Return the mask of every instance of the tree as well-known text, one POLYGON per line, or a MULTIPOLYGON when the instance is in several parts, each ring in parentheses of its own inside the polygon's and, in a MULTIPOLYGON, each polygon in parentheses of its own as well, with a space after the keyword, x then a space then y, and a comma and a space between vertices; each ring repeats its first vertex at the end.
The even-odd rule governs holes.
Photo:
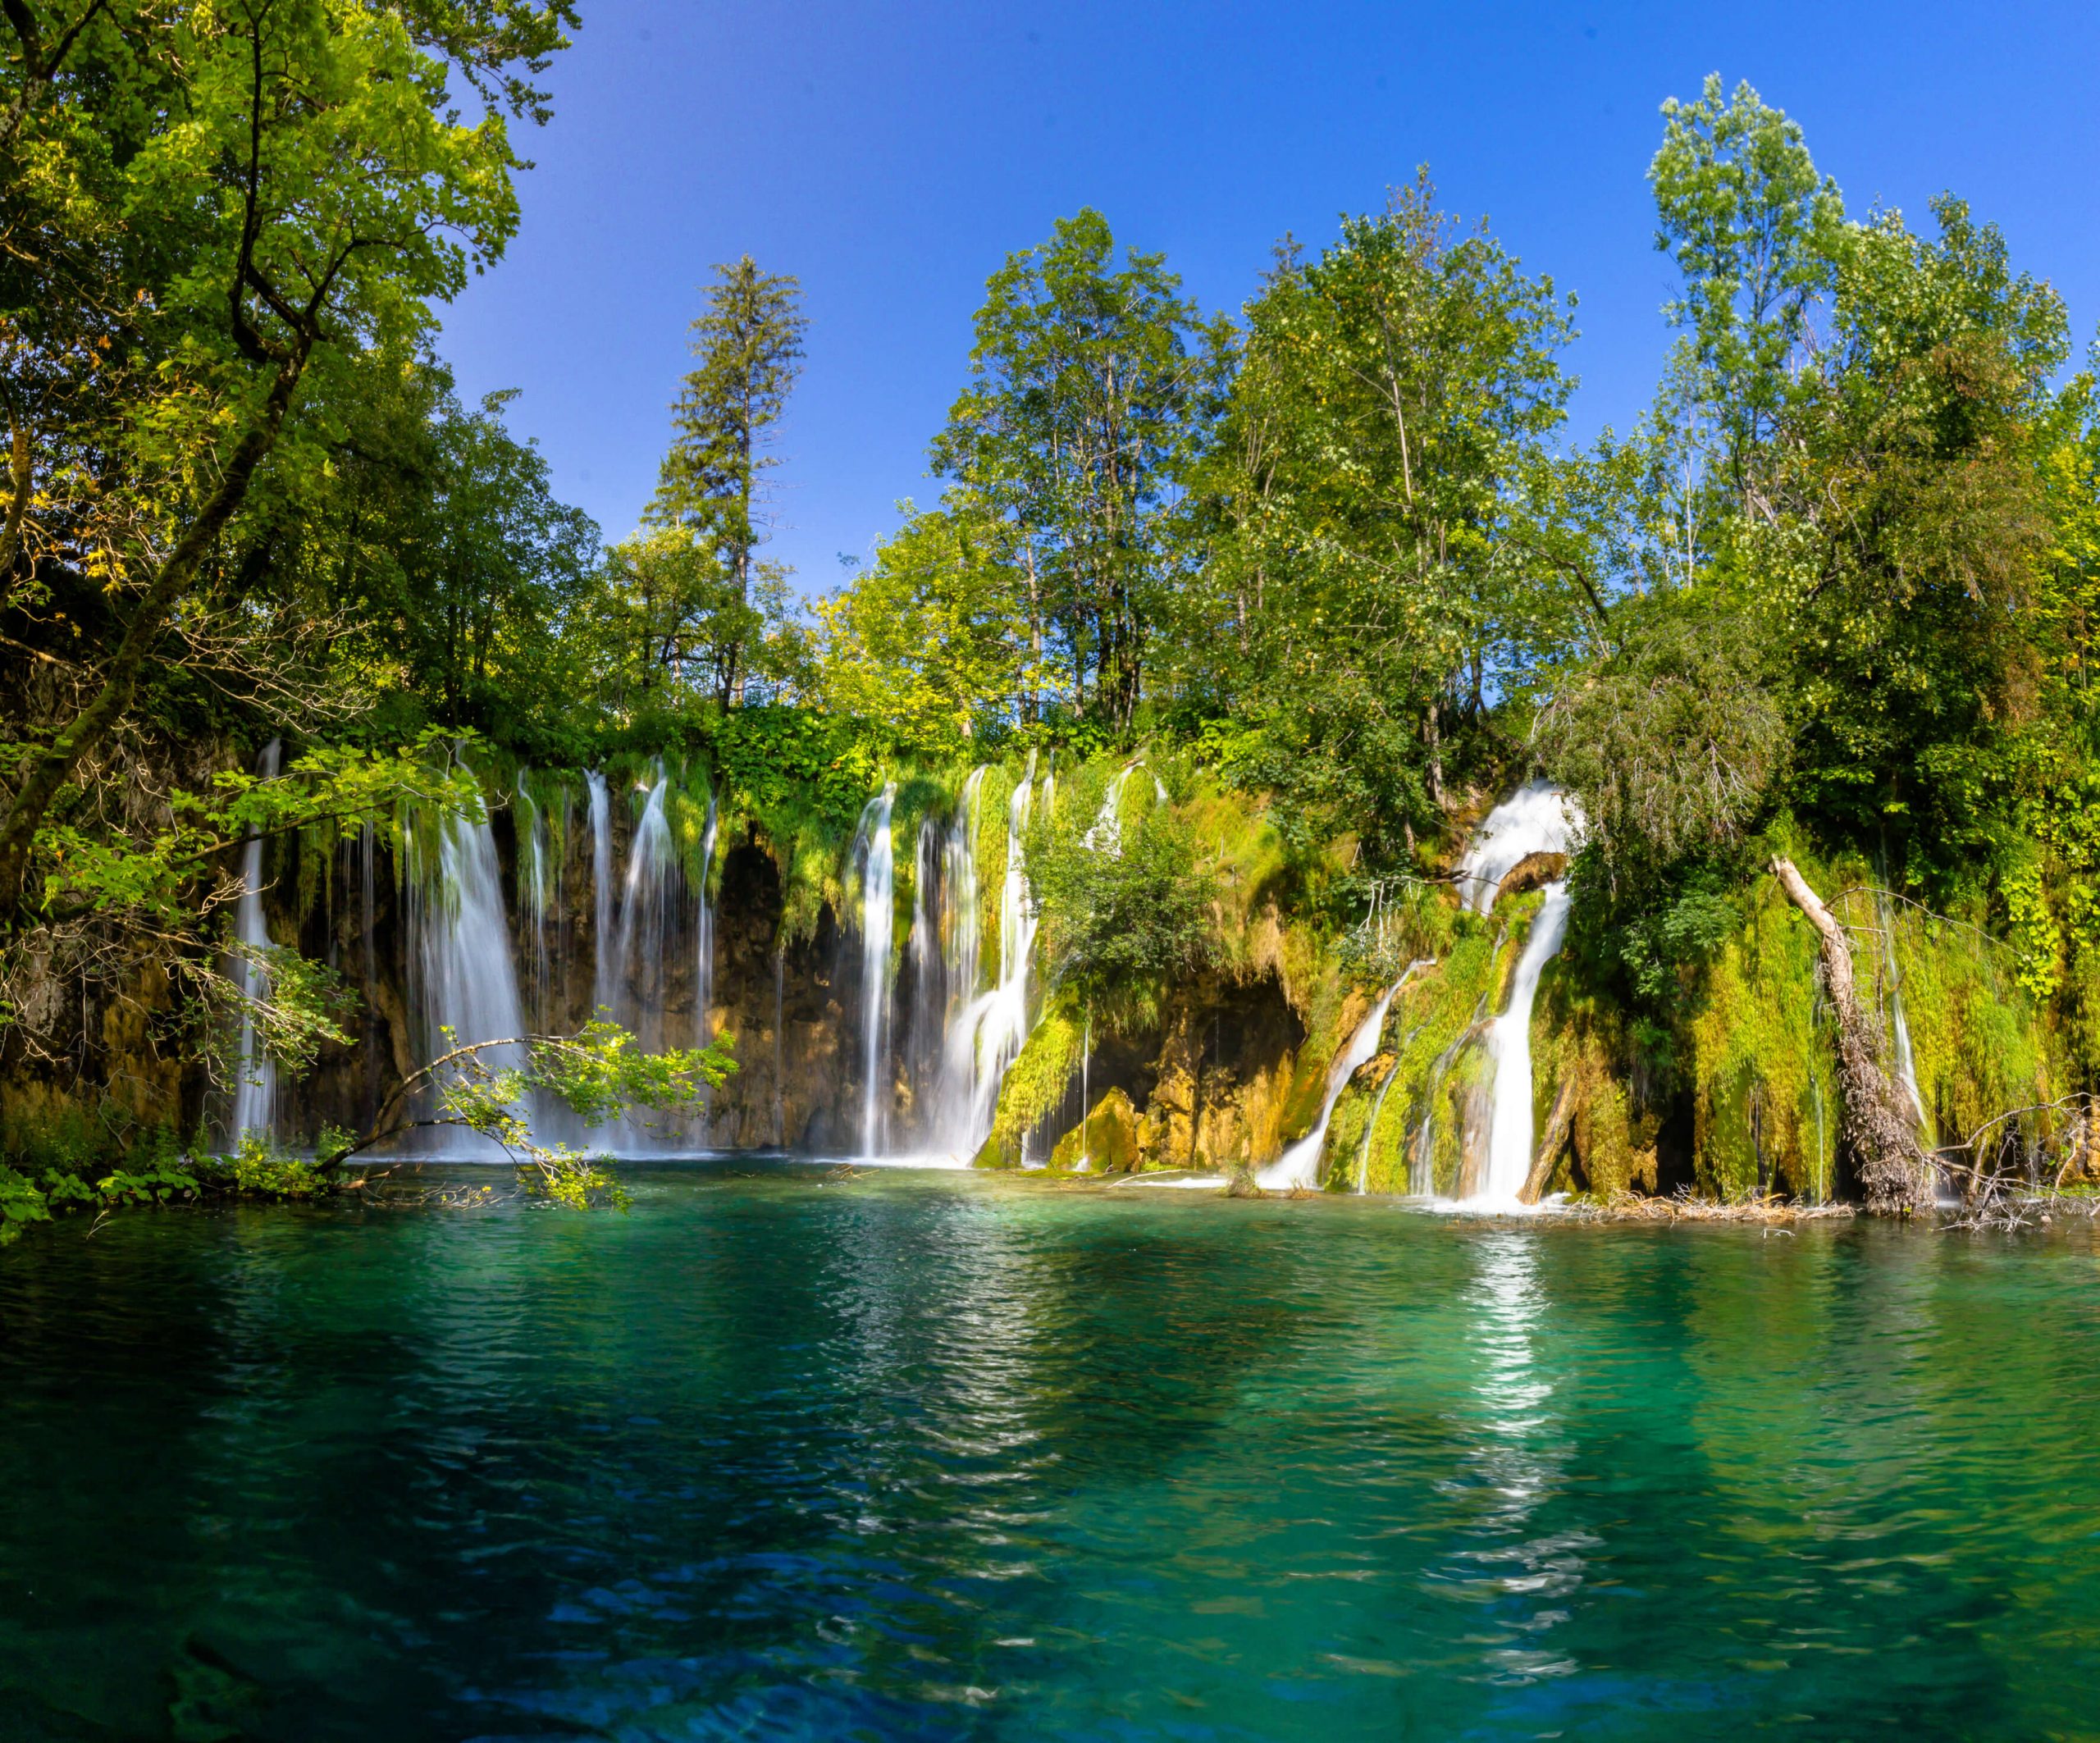
POLYGON ((785 569, 756 560, 763 538, 764 477, 779 460, 765 451, 800 369, 807 324, 795 277, 762 273, 747 255, 716 267, 717 280, 705 292, 706 307, 692 324, 692 348, 700 364, 687 374, 673 412, 674 435, 647 518, 652 526, 688 532, 696 553, 717 566, 727 589, 721 603, 713 608, 712 657, 726 704, 741 705, 750 673, 750 650, 770 595, 784 594, 785 569))
POLYGON ((1757 491, 1755 457, 1774 438, 1795 390, 1792 367, 1810 338, 1810 322, 1817 301, 1830 293, 1844 233, 1842 202, 1834 182, 1818 176, 1798 125, 1766 105, 1746 82, 1724 103, 1719 73, 1709 75, 1699 100, 1664 103, 1665 137, 1648 171, 1659 211, 1656 247, 1673 256, 1683 278, 1682 293, 1665 306, 1690 354, 1673 385, 1691 446, 1717 445, 1721 477, 1735 503, 1746 504, 1757 491))
POLYGON ((1452 733, 1481 725, 1492 685, 1522 663, 1536 641, 1532 579, 1564 571, 1509 536, 1571 386, 1555 359, 1573 327, 1550 280, 1532 280, 1484 230, 1463 235, 1425 179, 1395 193, 1384 212, 1344 221, 1340 241, 1310 262, 1289 244, 1247 313, 1244 356, 1209 483, 1217 504, 1212 582, 1232 624, 1215 642, 1229 659, 1217 687, 1262 724, 1269 776, 1301 801, 1309 827, 1358 828, 1372 852, 1391 854, 1420 827, 1440 823, 1452 733))
POLYGON ((874 561, 818 609, 821 627, 822 694, 827 706, 860 720, 897 747, 958 755, 989 724, 1018 717, 1027 697, 1039 694, 1048 679, 1036 666, 1025 631, 1025 600, 1017 596, 1011 527, 960 490, 937 509, 918 513, 907 504, 906 524, 879 547, 874 561))
POLYGON ((240 0, 218 7, 167 0, 105 0, 57 37, 27 3, 3 9, 21 52, 0 80, 11 121, 0 148, 0 230, 53 243, 8 249, 0 285, 14 463, 7 549, 17 599, 84 581, 122 601, 77 705, 11 748, 12 780, 0 819, 0 905, 20 899, 46 818, 86 756, 126 719, 188 600, 211 582, 224 541, 264 467, 277 459, 308 375, 342 376, 372 351, 417 340, 433 325, 430 306, 500 253, 517 221, 508 116, 544 116, 544 97, 532 84, 574 18, 570 0, 240 0), (481 98, 479 114, 461 114, 448 88, 455 80, 481 98))
MULTIPOLYGON (((1186 482, 1214 425, 1229 362, 1226 324, 1203 322, 1159 256, 1127 252, 1119 271, 1107 221, 1091 208, 1057 224, 1049 243, 1013 254, 991 279, 975 322, 970 382, 931 449, 935 472, 958 481, 1005 527, 1020 570, 1032 664, 1067 672, 1073 709, 1127 731, 1144 693, 1148 641, 1197 559, 1186 511, 1186 482)), ((1027 712, 1040 713, 1041 698, 1030 696, 1027 712)))

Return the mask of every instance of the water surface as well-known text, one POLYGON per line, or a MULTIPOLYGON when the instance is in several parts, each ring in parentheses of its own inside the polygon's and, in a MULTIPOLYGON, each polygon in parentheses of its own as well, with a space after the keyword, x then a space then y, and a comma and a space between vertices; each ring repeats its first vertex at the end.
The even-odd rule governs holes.
POLYGON ((2015 1242, 1858 1225, 1800 1231, 1477 1224, 1364 1201, 1251 1202, 982 1178, 742 1166, 639 1171, 632 1214, 248 1209, 141 1213, 34 1231, 0 1258, 0 1737, 392 1739, 1630 1737, 2094 1735, 2100 1727, 2100 1271, 2086 1230, 2015 1242))

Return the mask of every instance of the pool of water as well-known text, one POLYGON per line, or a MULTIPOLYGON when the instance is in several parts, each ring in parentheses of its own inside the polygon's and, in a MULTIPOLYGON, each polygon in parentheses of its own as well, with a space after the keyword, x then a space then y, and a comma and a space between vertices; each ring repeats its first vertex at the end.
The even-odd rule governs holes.
POLYGON ((1470 1223, 1371 1201, 1259 1202, 898 1171, 846 1179, 780 1165, 637 1170, 632 1213, 295 1208, 144 1212, 33 1231, 0 1260, 0 1737, 145 1739, 1254 1739, 2094 1735, 2100 1715, 2100 1272, 2087 1230, 2012 1240, 1861 1225, 1764 1230, 1470 1223))

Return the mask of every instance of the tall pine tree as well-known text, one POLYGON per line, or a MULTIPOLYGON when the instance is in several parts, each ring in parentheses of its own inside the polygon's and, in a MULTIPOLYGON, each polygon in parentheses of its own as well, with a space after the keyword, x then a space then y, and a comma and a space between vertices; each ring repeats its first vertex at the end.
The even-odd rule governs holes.
POLYGON ((778 591, 787 571, 756 559, 765 538, 765 477, 779 461, 766 450, 801 365, 806 326, 798 281, 792 276, 763 273, 747 255, 716 267, 717 278, 692 328, 692 350, 699 363, 686 376, 673 409, 674 434, 646 519, 655 527, 684 529, 716 569, 722 602, 709 635, 724 702, 741 705, 749 673, 750 650, 763 632, 764 617, 754 602, 754 591, 778 591))

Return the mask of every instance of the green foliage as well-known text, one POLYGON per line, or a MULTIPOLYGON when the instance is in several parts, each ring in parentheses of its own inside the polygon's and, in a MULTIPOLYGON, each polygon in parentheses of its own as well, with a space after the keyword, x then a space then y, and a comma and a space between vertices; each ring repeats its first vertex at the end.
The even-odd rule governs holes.
POLYGON ((195 1175, 185 1169, 156 1167, 141 1170, 118 1170, 98 1180, 94 1190, 103 1202, 112 1205, 165 1204, 177 1197, 189 1197, 198 1191, 199 1182, 195 1175))
POLYGON ((1541 721, 1540 748, 1559 781, 1577 796, 1598 853, 1611 874, 1634 877, 1691 856, 1725 851, 1734 846, 1760 810, 1787 746, 1784 722, 1762 683, 1762 652, 1744 622, 1686 605, 1618 619, 1627 644, 1564 687, 1541 721))
POLYGON ((1566 611, 1564 583, 1516 556, 1510 534, 1570 389, 1555 358, 1573 329, 1550 279, 1531 280, 1484 230, 1462 235, 1425 180, 1395 193, 1384 213, 1345 221, 1340 241, 1312 262, 1286 249, 1254 302, 1225 425, 1207 478, 1217 529, 1186 656, 1209 673, 1208 687, 1262 727, 1261 746, 1234 747, 1246 776, 1289 795, 1289 827, 1312 839, 1345 827, 1355 830, 1376 864, 1402 863, 1415 833, 1433 832, 1467 734, 1483 728, 1489 691, 1566 611))
POLYGON ((1715 448, 1718 470, 1738 500, 1748 487, 1756 453, 1774 438, 1795 395, 1794 362, 1819 298, 1832 289, 1834 262, 1844 246, 1842 203, 1835 183, 1817 173, 1797 124, 1764 104, 1746 82, 1724 103, 1721 79, 1713 73, 1696 102, 1666 101, 1664 141, 1648 171, 1658 212, 1657 248, 1671 254, 1683 277, 1683 290, 1665 311, 1685 335, 1690 366, 1679 378, 1678 395, 1715 448))
POLYGON ((1050 983, 1093 1011, 1106 1028, 1135 1030, 1152 1024, 1168 987, 1206 965, 1213 949, 1217 879, 1198 867, 1192 834, 1169 805, 1153 803, 1150 781, 1118 776, 1102 809, 1083 827, 1077 818, 1086 812, 1084 790, 1060 805, 1055 814, 1034 818, 1025 837, 1024 851, 1050 983))
POLYGON ((628 1032, 609 1022, 592 1021, 573 1036, 537 1035, 521 1051, 516 1037, 491 1037, 463 1043, 449 1029, 442 1034, 445 1051, 400 1085, 368 1132, 354 1138, 343 1134, 316 1158, 320 1170, 331 1175, 354 1156, 416 1128, 446 1125, 478 1133, 511 1155, 527 1192, 564 1208, 582 1209, 600 1202, 625 1209, 628 1196, 600 1161, 535 1137, 527 1113, 534 1101, 559 1100, 587 1126, 598 1126, 631 1107, 674 1116, 690 1115, 734 1070, 734 1036, 723 1033, 704 1048, 645 1053, 628 1032), (414 1098, 427 1095, 428 1106, 418 1112, 414 1098))
POLYGON ((1208 438, 1229 367, 1229 326, 1203 320, 1161 256, 1128 252, 1117 268, 1109 225, 1091 208, 1057 223, 1048 244, 1012 254, 990 281, 975 322, 970 386, 956 401, 931 454, 935 472, 959 483, 970 513, 990 519, 1007 550, 1010 609, 1033 654, 1017 701, 1025 719, 1040 714, 1037 667, 1057 670, 1064 701, 1128 732, 1143 694, 1150 642, 1197 554, 1182 490, 1208 438))

